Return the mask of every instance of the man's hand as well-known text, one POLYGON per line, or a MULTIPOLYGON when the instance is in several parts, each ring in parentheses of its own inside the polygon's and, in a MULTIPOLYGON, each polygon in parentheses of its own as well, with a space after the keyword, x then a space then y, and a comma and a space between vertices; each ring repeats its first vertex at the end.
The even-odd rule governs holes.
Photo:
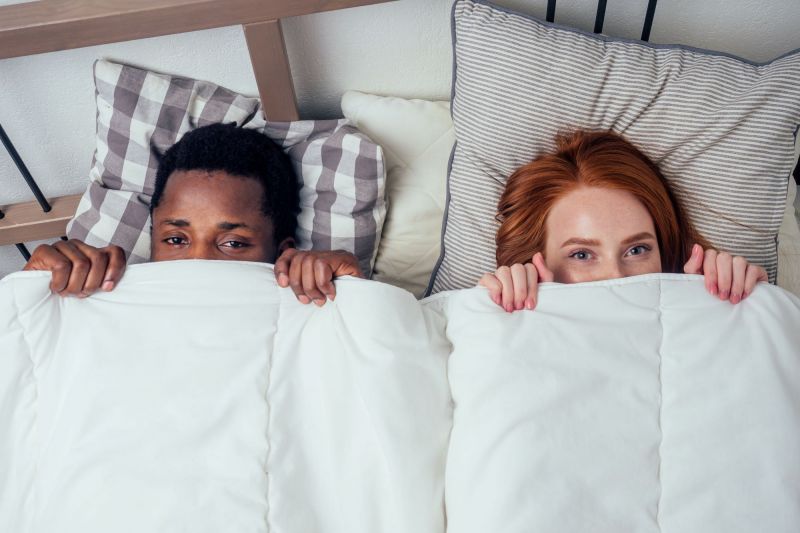
POLYGON ((747 260, 739 256, 732 256, 725 252, 718 252, 712 249, 705 250, 698 244, 693 244, 691 257, 684 266, 684 272, 688 274, 703 274, 707 291, 723 300, 728 300, 735 305, 751 294, 757 282, 768 282, 767 272, 762 267, 750 264, 747 260))
POLYGON ((343 250, 329 251, 301 251, 291 248, 283 252, 276 262, 274 270, 278 285, 285 288, 290 286, 301 303, 307 304, 313 301, 316 306, 323 306, 327 299, 334 300, 336 292, 332 279, 348 275, 363 278, 363 274, 359 267, 357 258, 352 254, 343 250))
POLYGON ((27 271, 50 271, 52 275, 50 290, 62 296, 87 297, 98 290, 109 291, 114 288, 122 276, 126 266, 125 254, 120 247, 113 245, 98 249, 75 239, 67 241, 59 241, 51 245, 41 245, 37 247, 23 269, 27 271))

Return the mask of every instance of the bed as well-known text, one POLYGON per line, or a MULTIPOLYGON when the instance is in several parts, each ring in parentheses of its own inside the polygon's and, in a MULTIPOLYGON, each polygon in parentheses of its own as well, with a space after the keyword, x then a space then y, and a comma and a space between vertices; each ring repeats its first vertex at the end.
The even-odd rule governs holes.
MULTIPOLYGON (((233 93, 214 84, 101 60, 94 64, 98 106, 98 149, 86 194, 8 206, 0 223, 0 244, 16 244, 68 234, 99 245, 115 241, 125 247, 131 265, 117 290, 85 299, 62 299, 48 293, 49 273, 21 272, 0 280, 0 529, 11 531, 130 531, 439 532, 515 531, 794 532, 800 525, 800 302, 798 211, 789 174, 797 179, 796 104, 799 53, 756 66, 725 55, 602 37, 606 1, 599 1, 593 34, 552 24, 556 1, 548 1, 546 22, 479 0, 458 0, 454 5, 455 89, 451 102, 432 102, 349 92, 342 98, 343 120, 298 121, 279 18, 376 2, 225 2, 186 0, 91 6, 49 1, 0 7, 0 54, 5 57, 231 24, 243 24, 261 98, 233 93), (530 158, 562 123, 523 106, 503 107, 506 81, 522 74, 543 100, 548 93, 524 67, 484 69, 509 76, 483 78, 482 62, 526 57, 522 65, 544 64, 540 43, 554 61, 567 61, 563 49, 597 55, 604 84, 613 88, 618 66, 632 49, 639 61, 686 61, 678 71, 704 74, 691 83, 715 83, 707 68, 720 68, 748 77, 747 94, 764 84, 764 96, 729 128, 701 125, 701 134, 668 127, 697 143, 687 156, 667 136, 643 147, 668 170, 716 177, 707 155, 729 160, 753 116, 779 116, 767 150, 752 157, 757 175, 730 176, 727 189, 713 179, 684 185, 698 216, 724 245, 738 235, 779 286, 762 285, 744 305, 732 306, 707 295, 698 276, 660 274, 574 285, 545 285, 537 312, 507 314, 492 304, 462 264, 486 270, 496 192, 514 157, 530 158), (277 288, 271 265, 221 262, 148 262, 149 146, 164 147, 212 112, 269 135, 289 153, 303 182, 299 241, 306 247, 341 247, 354 251, 374 280, 339 279, 337 300, 321 308, 300 305, 289 290, 277 288), (152 127, 172 92, 184 90, 185 111, 156 138, 152 127), (114 98, 115 89, 134 87, 136 96, 157 103, 149 116, 114 98), (106 126, 118 120, 135 122, 115 159, 106 126), (520 145, 501 134, 508 128, 539 132, 520 145), (317 197, 343 197, 320 214, 317 197), (745 206, 734 194, 746 194, 759 209, 745 206), (368 198, 353 182, 373 183, 368 198), (465 155, 483 175, 464 170, 465 155), (489 239, 471 241, 467 227, 489 239), (468 123, 481 116, 478 131, 468 123)), ((674 121, 656 97, 620 104, 638 110, 636 120, 620 123, 614 97, 595 123, 648 137, 647 120, 674 121)), ((679 99, 685 78, 664 75, 656 92, 679 99)), ((655 15, 656 1, 648 1, 642 38, 646 42, 655 15)), ((546 99, 536 109, 553 109, 546 99)))

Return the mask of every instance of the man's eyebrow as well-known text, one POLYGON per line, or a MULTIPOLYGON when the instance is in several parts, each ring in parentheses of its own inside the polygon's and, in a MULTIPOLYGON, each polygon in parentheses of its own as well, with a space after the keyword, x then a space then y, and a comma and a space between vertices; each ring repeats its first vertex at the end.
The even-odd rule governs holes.
POLYGON ((649 239, 653 240, 657 240, 655 236, 648 232, 641 232, 636 234, 629 237, 622 241, 622 245, 628 245, 633 243, 637 241, 647 240, 649 239))
POLYGON ((190 226, 190 224, 187 220, 179 219, 169 219, 162 222, 162 225, 169 225, 179 227, 186 227, 190 226))
POLYGON ((562 248, 571 245, 597 246, 600 244, 598 240, 590 239, 585 239, 573 237, 565 241, 561 246, 562 248))
POLYGON ((218 229, 224 230, 228 231, 240 228, 250 229, 248 225, 242 222, 229 222, 225 221, 217 224, 218 229))

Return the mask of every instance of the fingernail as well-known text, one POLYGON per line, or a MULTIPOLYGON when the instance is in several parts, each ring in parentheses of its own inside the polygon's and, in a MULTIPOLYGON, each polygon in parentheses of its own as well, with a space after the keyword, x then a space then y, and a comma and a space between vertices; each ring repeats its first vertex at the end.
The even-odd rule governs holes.
POLYGON ((288 285, 288 277, 286 274, 282 273, 278 275, 278 281, 279 285, 284 286, 288 285))
POLYGON ((297 297, 299 298, 298 299, 301 303, 306 304, 310 303, 310 299, 306 296, 302 295, 297 297))
POLYGON ((323 304, 324 306, 325 300, 323 299, 316 299, 312 301, 314 302, 313 303, 319 307, 321 307, 323 304))
POLYGON ((507 311, 505 312, 511 312, 513 311, 513 307, 509 304, 510 305, 507 305, 503 308, 507 311))
POLYGON ((710 293, 713 295, 717 295, 718 293, 718 288, 716 285, 712 285, 710 289, 710 293))
POLYGON ((724 300, 729 298, 729 292, 728 290, 724 290, 720 292, 720 298, 724 300))
POLYGON ((497 305, 500 305, 500 302, 498 297, 496 296, 491 296, 492 301, 497 305))
POLYGON ((525 303, 525 305, 526 309, 531 310, 533 309, 533 303, 531 300, 527 300, 525 303))
POLYGON ((101 287, 103 291, 111 291, 114 287, 114 282, 112 281, 104 281, 101 287))
POLYGON ((735 294, 732 294, 730 298, 731 303, 735 304, 741 301, 741 297, 739 295, 735 294))

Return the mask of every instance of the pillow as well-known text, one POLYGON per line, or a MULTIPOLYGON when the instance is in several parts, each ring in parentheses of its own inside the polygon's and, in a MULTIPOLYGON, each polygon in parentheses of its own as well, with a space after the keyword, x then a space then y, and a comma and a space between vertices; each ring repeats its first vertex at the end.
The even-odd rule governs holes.
MULTIPOLYGON (((432 256, 439 253, 440 237, 436 230, 441 227, 445 197, 446 170, 454 142, 453 125, 449 113, 449 102, 441 101, 409 100, 392 96, 379 96, 349 90, 342 98, 342 111, 357 127, 381 145, 385 153, 387 168, 387 215, 372 278, 407 289, 419 297, 423 294, 435 262, 432 256)), ((779 266, 777 284, 800 297, 800 233, 792 201, 800 207, 800 200, 795 201, 795 182, 789 179, 789 192, 778 241, 779 266)))
POLYGON ((95 246, 118 245, 124 249, 130 264, 148 261, 150 242, 149 204, 158 163, 151 152, 150 143, 163 152, 193 128, 216 122, 234 122, 241 126, 258 128, 286 149, 294 163, 301 185, 301 212, 298 218, 298 248, 345 249, 356 255, 364 272, 370 274, 385 215, 384 191, 385 173, 381 148, 344 121, 300 121, 289 123, 269 123, 260 118, 260 100, 240 95, 209 82, 156 73, 99 59, 94 66, 97 100, 97 143, 89 185, 67 230, 67 235, 95 246))
POLYGON ((430 275, 440 254, 441 226, 445 203, 447 166, 455 139, 450 112, 449 102, 377 96, 354 91, 344 93, 341 103, 343 115, 358 128, 383 147, 387 166, 386 190, 387 194, 387 214, 373 272, 373 279, 404 288, 419 298, 424 294, 430 275))
POLYGON ((725 54, 672 45, 658 45, 596 35, 539 21, 480 0, 457 0, 453 7, 454 47, 453 116, 457 140, 448 182, 448 202, 443 238, 443 252, 428 289, 433 292, 475 285, 482 274, 495 269, 496 204, 508 176, 518 167, 554 147, 553 138, 559 131, 579 129, 610 129, 625 136, 659 166, 681 200, 699 231, 716 247, 742 256, 765 267, 774 283, 777 269, 776 241, 785 206, 787 183, 794 165, 795 133, 800 123, 800 52, 793 52, 762 66, 725 54))

